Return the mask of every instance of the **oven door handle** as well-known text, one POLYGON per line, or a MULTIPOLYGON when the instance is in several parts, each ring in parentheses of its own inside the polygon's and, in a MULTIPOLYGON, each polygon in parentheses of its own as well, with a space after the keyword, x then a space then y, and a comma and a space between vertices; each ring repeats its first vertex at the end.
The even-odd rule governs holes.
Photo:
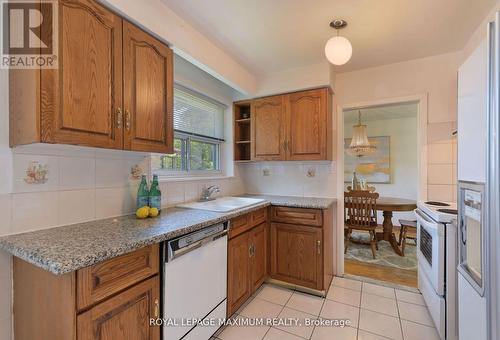
POLYGON ((431 221, 425 216, 424 215, 421 211, 417 209, 414 211, 416 214, 416 215, 426 222, 428 223, 432 223, 432 221, 431 221))
POLYGON ((464 234, 465 228, 466 230, 465 224, 463 218, 460 218, 460 230, 461 238, 460 236, 461 243, 465 246, 467 242, 467 237, 465 232, 464 234))
POLYGON ((415 212, 417 216, 417 220, 419 219, 421 220, 421 224, 428 227, 433 230, 437 229, 436 226, 437 222, 430 220, 424 213, 417 209, 416 208, 415 212))

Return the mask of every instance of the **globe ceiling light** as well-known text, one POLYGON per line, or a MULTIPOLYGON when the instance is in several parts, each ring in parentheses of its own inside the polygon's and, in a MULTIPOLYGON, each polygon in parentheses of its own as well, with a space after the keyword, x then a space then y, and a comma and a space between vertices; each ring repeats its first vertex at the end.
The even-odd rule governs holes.
POLYGON ((335 20, 330 23, 331 27, 337 30, 337 36, 330 38, 327 42, 325 46, 325 54, 330 63, 337 65, 342 65, 348 62, 352 55, 352 46, 350 42, 347 38, 338 35, 338 30, 347 27, 347 22, 343 20, 335 20))

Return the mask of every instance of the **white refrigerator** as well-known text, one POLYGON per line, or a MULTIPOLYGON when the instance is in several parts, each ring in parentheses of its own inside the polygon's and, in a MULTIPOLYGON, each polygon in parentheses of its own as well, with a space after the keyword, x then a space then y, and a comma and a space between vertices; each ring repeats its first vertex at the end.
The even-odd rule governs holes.
POLYGON ((499 79, 500 53, 499 15, 495 21, 488 24, 486 37, 458 70, 458 132, 457 136, 458 150, 457 172, 458 180, 457 204, 459 212, 458 221, 458 253, 459 257, 458 272, 458 331, 460 340, 487 340, 500 339, 498 329, 500 323, 497 310, 499 301, 497 296, 499 264, 498 259, 500 243, 500 237, 498 221, 499 199, 498 134, 498 121, 500 104, 499 79))

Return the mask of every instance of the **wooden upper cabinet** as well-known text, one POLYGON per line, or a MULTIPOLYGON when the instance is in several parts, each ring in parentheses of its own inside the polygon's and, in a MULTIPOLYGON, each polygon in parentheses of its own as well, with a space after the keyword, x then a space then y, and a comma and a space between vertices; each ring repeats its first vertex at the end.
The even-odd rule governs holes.
POLYGON ((123 26, 124 86, 124 115, 125 137, 125 148, 130 150, 169 153, 173 153, 173 52, 169 47, 128 22, 124 22, 123 26))
POLYGON ((137 340, 160 340, 160 327, 154 327, 149 324, 150 318, 160 317, 159 277, 155 276, 119 294, 81 314, 77 318, 77 340, 84 340, 132 339, 137 340))
POLYGON ((286 129, 284 99, 283 95, 255 100, 252 105, 251 119, 252 119, 251 135, 252 141, 252 160, 285 160, 285 150, 284 146, 286 129))
POLYGON ((41 142, 84 145, 111 148, 123 148, 122 130, 116 124, 122 103, 122 19, 93 1, 81 0, 77 1, 59 1, 59 69, 41 69, 40 78, 41 142))
POLYGON ((10 146, 34 143, 55 143, 162 153, 173 153, 173 51, 165 44, 121 18, 93 0, 59 0, 59 38, 58 69, 10 70, 9 77, 10 109, 10 146))
MULTIPOLYGON (((335 142, 333 134, 332 99, 330 88, 325 87, 317 89, 297 92, 251 100, 251 160, 260 161, 287 160, 293 161, 306 160, 332 160, 335 142)), ((234 107, 248 105, 248 102, 237 102, 234 107)), ((243 160, 241 153, 237 153, 237 160, 243 160)), ((237 141, 236 147, 241 149, 241 142, 237 141)))
POLYGON ((288 136, 286 144, 286 152, 288 160, 322 160, 331 159, 332 137, 328 130, 332 130, 332 125, 330 110, 331 112, 328 88, 293 93, 286 96, 286 110, 288 130, 288 136))

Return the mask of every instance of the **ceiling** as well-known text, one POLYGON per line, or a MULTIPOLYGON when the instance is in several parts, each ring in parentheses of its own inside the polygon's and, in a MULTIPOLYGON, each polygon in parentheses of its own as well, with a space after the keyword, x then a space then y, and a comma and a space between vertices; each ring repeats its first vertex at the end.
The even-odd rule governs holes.
MULTIPOLYGON (((418 103, 414 102, 409 103, 397 104, 373 107, 365 108, 361 109, 362 117, 362 122, 366 122, 378 120, 397 119, 405 118, 416 117, 418 112, 418 103)), ((353 109, 344 111, 344 124, 353 124, 358 122, 358 109, 353 109)))
POLYGON ((353 46, 353 57, 349 63, 338 68, 340 72, 387 64, 460 50, 497 0, 312 0, 161 0, 180 16, 233 56, 242 64, 258 75, 325 62, 324 47, 327 40, 336 33, 328 25, 333 18, 346 19, 350 25, 340 32, 351 41, 353 46))

